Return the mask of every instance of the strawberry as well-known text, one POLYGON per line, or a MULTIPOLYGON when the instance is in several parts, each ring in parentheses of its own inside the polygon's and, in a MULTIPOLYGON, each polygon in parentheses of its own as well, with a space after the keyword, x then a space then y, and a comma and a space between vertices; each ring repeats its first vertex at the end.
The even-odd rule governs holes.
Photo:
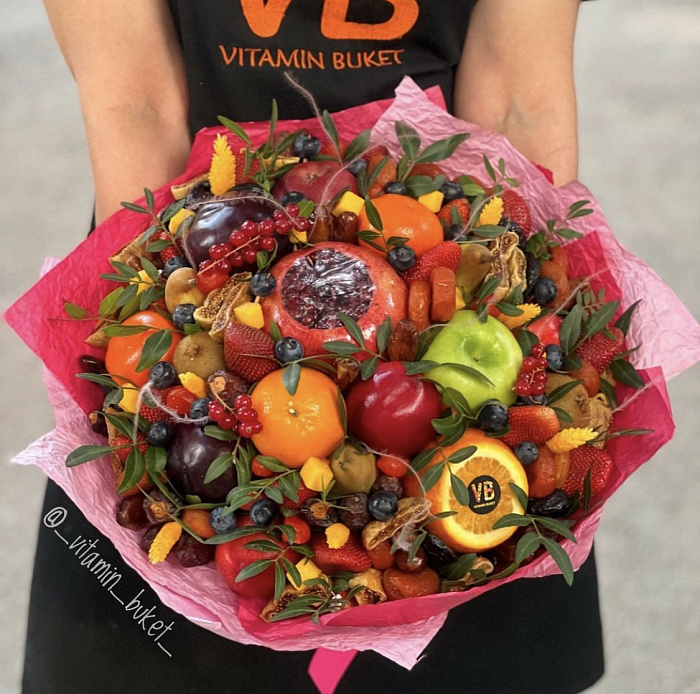
POLYGON ((250 383, 258 381, 268 374, 277 369, 278 365, 274 357, 274 342, 268 334, 259 329, 241 323, 233 322, 226 327, 224 338, 224 355, 226 363, 229 369, 250 383))
MULTIPOLYGON (((117 435, 110 444, 115 447, 125 446, 122 448, 113 451, 124 465, 133 447, 132 439, 122 435, 117 435)), ((137 434, 137 441, 144 442, 138 444, 138 450, 144 455, 148 447, 148 443, 146 441, 146 435, 140 431, 137 434)))
POLYGON ((298 510, 303 506, 305 502, 317 495, 317 493, 310 489, 302 482, 301 482, 297 492, 298 498, 296 502, 293 501, 285 496, 282 503, 283 507, 294 510, 298 510))
POLYGON ((408 270, 403 276, 404 281, 408 284, 418 281, 429 281, 433 269, 439 267, 447 267, 455 272, 463 255, 460 246, 456 242, 450 241, 445 241, 430 249, 419 258, 413 267, 408 270))
POLYGON ((608 327, 608 329, 615 339, 612 339, 602 331, 594 334, 579 345, 575 352, 581 359, 589 362, 601 373, 607 368, 614 357, 623 351, 623 346, 624 336, 621 330, 616 327, 608 327))
POLYGON ((541 405, 526 405, 509 408, 508 415, 510 430, 501 438, 505 443, 512 447, 519 443, 530 442, 537 444, 543 444, 558 432, 560 427, 556 413, 552 408, 541 405))
POLYGON ((253 176, 261 170, 260 161, 255 158, 250 158, 249 168, 247 174, 245 170, 246 164, 246 156, 245 154, 246 148, 243 147, 235 157, 235 179, 236 185, 247 183, 254 182, 253 176))
POLYGON ((161 421, 170 421, 171 417, 169 413, 159 407, 157 403, 161 403, 165 404, 167 398, 168 388, 161 390, 153 390, 154 398, 158 402, 154 402, 148 399, 148 403, 145 398, 139 410, 139 419, 144 419, 150 424, 161 421))
POLYGON ((531 218, 529 209, 524 200, 519 194, 512 190, 506 190, 501 197, 504 205, 502 222, 504 218, 520 227, 525 237, 529 236, 531 229, 531 218))
POLYGON ((366 150, 361 156, 362 159, 369 164, 370 161, 374 156, 379 155, 382 157, 389 155, 389 151, 387 147, 383 145, 376 145, 366 150))
POLYGON ((342 571, 348 571, 360 573, 369 569, 372 565, 371 558, 356 535, 351 534, 346 543, 339 549, 330 549, 324 535, 314 534, 309 543, 314 552, 313 561, 325 574, 332 575, 342 571))
POLYGON ((452 209, 455 208, 463 225, 469 222, 471 209, 468 201, 464 198, 454 199, 443 205, 438 214, 438 216, 443 222, 445 226, 450 226, 453 222, 452 220, 453 216, 452 209))
MULTIPOLYGON (((165 263, 173 257, 180 255, 179 249, 173 243, 162 250, 161 250, 159 254, 162 262, 165 263)), ((173 240, 170 234, 165 231, 162 231, 154 237, 154 240, 161 241, 167 241, 172 242, 173 240)))
POLYGON ((569 469, 566 481, 563 487, 563 491, 570 495, 577 491, 583 495, 584 489, 584 481, 590 469, 591 495, 596 495, 602 492, 609 480, 612 469, 612 459, 605 450, 585 445, 570 451, 569 460, 569 469))

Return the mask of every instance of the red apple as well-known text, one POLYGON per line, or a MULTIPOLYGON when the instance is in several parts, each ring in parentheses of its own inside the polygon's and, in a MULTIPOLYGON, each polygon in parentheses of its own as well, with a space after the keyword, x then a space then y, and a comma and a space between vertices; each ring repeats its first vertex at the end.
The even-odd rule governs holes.
POLYGON ((337 161, 329 160, 319 160, 299 163, 283 175, 276 184, 273 192, 276 199, 280 200, 284 194, 293 191, 302 193, 317 204, 329 201, 346 188, 357 194, 357 185, 355 177, 337 161))
POLYGON ((407 290, 403 281, 384 258, 358 246, 343 243, 327 242, 308 247, 284 257, 272 267, 271 273, 277 282, 273 293, 261 300, 266 329, 274 320, 284 337, 293 337, 301 342, 306 356, 325 354, 323 343, 327 341, 351 341, 348 332, 337 316, 341 312, 351 316, 360 326, 367 348, 376 352, 376 335, 378 327, 389 317, 392 325, 406 317, 407 290))
MULTIPOLYGON (((251 599, 268 600, 273 596, 275 579, 274 568, 272 564, 262 572, 256 575, 237 582, 236 578, 243 569, 256 561, 263 559, 273 559, 277 554, 273 552, 267 552, 245 547, 248 543, 261 540, 274 542, 282 548, 282 544, 274 541, 265 533, 259 532, 230 541, 216 546, 215 558, 217 569, 233 592, 241 597, 251 599)), ((288 549, 285 556, 295 563, 301 558, 298 553, 288 549)))
POLYGON ((386 362, 379 365, 372 377, 365 381, 355 381, 348 392, 346 399, 348 425, 350 433, 373 450, 403 457, 411 457, 422 450, 435 439, 436 433, 431 424, 431 420, 439 417, 443 409, 439 392, 434 384, 416 375, 408 375, 402 362, 386 362))

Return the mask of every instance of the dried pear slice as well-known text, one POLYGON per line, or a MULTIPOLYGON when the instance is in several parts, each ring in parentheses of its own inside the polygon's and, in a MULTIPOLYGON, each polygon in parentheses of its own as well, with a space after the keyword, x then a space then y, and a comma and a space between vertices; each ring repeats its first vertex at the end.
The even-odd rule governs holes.
POLYGON ((387 601, 387 596, 383 586, 382 577, 382 573, 376 569, 372 568, 358 574, 349 580, 349 586, 351 589, 359 586, 362 588, 355 593, 354 597, 358 605, 373 604, 379 604, 387 601))
MULTIPOLYGON (((318 605, 322 604, 330 595, 329 583, 322 583, 318 582, 311 586, 304 585, 298 590, 291 585, 285 587, 278 601, 271 598, 260 614, 261 619, 268 622, 276 615, 283 611, 294 599, 301 595, 318 595, 318 605)), ((322 573, 321 578, 325 578, 322 573)))
POLYGON ((456 277, 457 285, 463 292, 465 300, 474 295, 486 276, 490 271, 493 258, 493 253, 484 245, 476 243, 467 243, 462 246, 462 257, 456 272, 456 277))
POLYGON ((203 305, 195 310, 194 318, 204 329, 216 332, 217 336, 209 335, 217 341, 223 341, 223 330, 228 322, 228 316, 229 310, 251 300, 252 296, 250 289, 251 273, 238 273, 233 275, 223 286, 209 293, 206 298, 203 305), (221 330, 221 339, 218 339, 218 331, 221 330), (219 325, 225 320, 223 326, 219 325))
MULTIPOLYGON (((612 422, 613 414, 613 410, 609 405, 605 396, 601 392, 589 400, 590 418, 589 426, 595 430, 600 435, 604 436, 609 430, 612 422)), ((605 441, 601 440, 592 444, 594 446, 602 449, 605 445, 605 441)))
POLYGON ((499 283, 493 293, 493 301, 499 301, 506 297, 514 288, 519 287, 524 291, 526 287, 526 260, 524 254, 518 247, 519 237, 515 232, 507 232, 490 242, 489 247, 492 253, 491 267, 483 281, 487 281, 493 277, 497 278, 499 283))
MULTIPOLYGON (((573 421, 569 422, 561 421, 561 428, 580 427, 586 427, 590 426, 591 411, 588 394, 584 385, 581 383, 553 403, 553 406, 568 413, 573 421)), ((575 379, 567 375, 558 373, 551 373, 547 375, 546 390, 547 395, 560 386, 573 382, 575 379)))

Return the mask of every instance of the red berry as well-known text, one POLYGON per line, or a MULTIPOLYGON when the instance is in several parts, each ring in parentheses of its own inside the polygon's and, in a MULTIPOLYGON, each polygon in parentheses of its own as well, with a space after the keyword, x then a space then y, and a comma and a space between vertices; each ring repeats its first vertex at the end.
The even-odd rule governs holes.
POLYGON ((230 414, 224 414, 217 422, 219 428, 229 431, 234 429, 237 424, 237 418, 230 414))
POLYGON ((531 388, 531 394, 534 395, 541 395, 545 393, 546 391, 546 387, 544 383, 534 383, 531 388))
POLYGON ((530 395, 530 388, 529 384, 523 383, 517 383, 515 387, 515 391, 518 396, 524 397, 530 395))
POLYGON ((314 497, 318 494, 311 490, 302 482, 297 491, 297 501, 295 502, 285 496, 283 500, 282 506, 289 509, 297 510, 303 506, 309 499, 314 497))
POLYGON ((562 490, 570 495, 577 491, 583 495, 585 477, 590 473, 591 491, 594 496, 603 491, 609 479, 612 469, 612 460, 609 454, 604 450, 589 446, 580 446, 570 452, 568 476, 562 490))
POLYGON ((285 206, 286 213, 287 212, 288 213, 290 217, 297 217, 299 213, 299 209, 298 205, 294 203, 291 203, 285 206))
POLYGON ((420 257, 414 266, 407 271, 403 276, 404 281, 408 284, 421 280, 430 281, 431 271, 438 267, 448 267, 455 272, 462 257, 462 252, 459 244, 451 241, 447 241, 439 244, 429 250, 420 257))
POLYGON ((244 261, 243 255, 240 251, 236 251, 231 255, 230 260, 232 267, 237 268, 242 267, 245 263, 245 259, 244 261))
POLYGON ((308 218, 303 217, 299 217, 294 220, 294 225, 295 229, 301 232, 308 232, 310 228, 310 222, 308 218))
POLYGON ((233 251, 232 245, 227 243, 214 244, 209 250, 210 257, 214 260, 221 260, 226 257, 229 253, 233 251))
POLYGON ((261 250, 269 252, 273 252, 277 245, 275 239, 271 237, 264 237, 261 239, 260 246, 261 250))
POLYGON ((223 406, 218 402, 213 400, 208 403, 208 412, 209 416, 214 422, 218 422, 226 413, 223 406))
POLYGON ((286 217, 286 213, 281 209, 275 209, 274 213, 273 214, 273 218, 276 222, 277 221, 286 217))
POLYGON ((203 273, 200 272, 197 277, 197 286, 204 294, 208 294, 213 291, 223 286, 229 279, 228 273, 213 269, 203 273))
POLYGON ((246 220, 241 224, 240 231, 250 238, 258 234, 259 229, 259 225, 252 220, 246 220))
POLYGON ((258 224, 258 232, 261 236, 265 237, 273 235, 275 230, 275 222, 271 219, 265 219, 258 224))
POLYGON ((521 369, 522 373, 530 373, 534 371, 536 367, 536 362, 535 358, 529 356, 523 360, 521 369))
POLYGON ((202 272, 212 267, 214 263, 212 259, 206 259, 200 263, 198 267, 198 272, 202 272))
POLYGON ((309 524, 302 518, 298 515, 286 517, 283 524, 294 528, 295 532, 294 540, 294 544, 305 544, 311 539, 311 530, 309 524))
POLYGON ((550 407, 538 405, 518 406, 509 408, 508 412, 510 429, 503 437, 503 441, 511 447, 521 442, 528 441, 537 444, 543 444, 558 432, 560 427, 556 412, 550 407))
POLYGON ((255 410, 247 407, 236 409, 236 415, 239 421, 248 424, 257 421, 258 416, 255 410))
POLYGON ((262 430, 263 426, 261 422, 256 420, 250 424, 253 435, 259 434, 262 430))
POLYGON ((289 234, 292 227, 292 221, 286 217, 281 219, 276 220, 275 225, 275 229, 277 233, 284 235, 289 234))
POLYGON ((532 357, 537 358, 541 357, 544 353, 545 349, 545 345, 538 342, 532 346, 530 353, 532 357))
POLYGON ((239 422, 236 427, 237 433, 244 438, 251 438, 254 434, 253 425, 244 423, 243 422, 239 422))
POLYGON ((243 252, 243 256, 247 264, 251 264, 256 262, 257 257, 257 253, 253 248, 247 247, 243 252))
POLYGON ((251 462, 251 472, 258 477, 265 478, 273 477, 277 474, 263 465, 258 461, 258 456, 255 456, 251 462))
POLYGON ((246 234, 239 230, 232 233, 230 237, 230 241, 233 246, 237 248, 243 246, 249 240, 246 234))
POLYGON ((250 396, 246 394, 238 394, 233 401, 233 405, 235 409, 244 408, 248 408, 252 406, 252 400, 250 396))

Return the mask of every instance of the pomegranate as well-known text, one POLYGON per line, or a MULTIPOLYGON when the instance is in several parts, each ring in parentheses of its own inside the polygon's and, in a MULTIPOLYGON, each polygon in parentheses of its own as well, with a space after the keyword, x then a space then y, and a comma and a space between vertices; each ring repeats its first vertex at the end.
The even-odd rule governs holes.
POLYGON ((341 312, 352 317, 359 325, 368 349, 376 352, 376 333, 379 326, 389 317, 392 325, 406 317, 407 290, 403 281, 384 258, 358 246, 342 243, 331 242, 318 244, 287 255, 271 269, 276 282, 275 292, 261 300, 266 327, 273 321, 278 325, 283 336, 295 338, 301 342, 306 356, 324 354, 323 343, 327 341, 351 341, 348 332, 337 316, 341 312))

